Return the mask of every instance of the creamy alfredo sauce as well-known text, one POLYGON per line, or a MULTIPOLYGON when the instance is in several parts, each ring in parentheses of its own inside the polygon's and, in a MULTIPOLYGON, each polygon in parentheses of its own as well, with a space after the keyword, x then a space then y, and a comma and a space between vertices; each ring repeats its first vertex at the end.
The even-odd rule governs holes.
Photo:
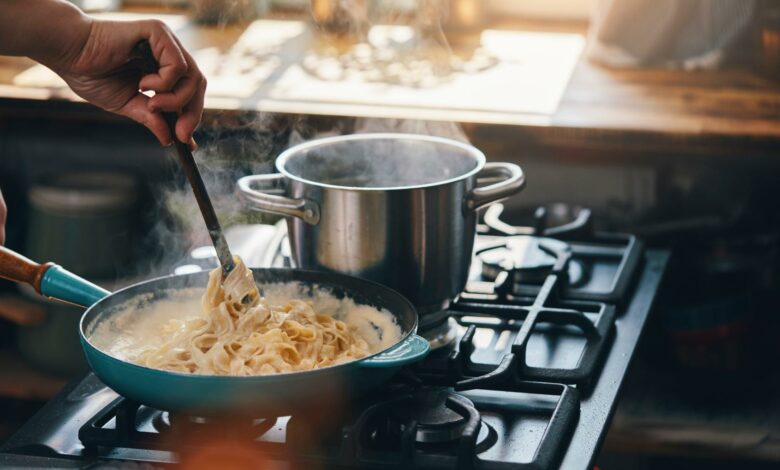
MULTIPOLYGON (((187 320, 202 315, 201 297, 203 293, 203 288, 190 288, 166 292, 165 298, 153 301, 150 294, 140 295, 119 306, 118 311, 107 318, 86 326, 87 339, 96 347, 112 356, 133 363, 142 351, 159 346, 175 332, 170 330, 171 320, 187 320)), ((344 322, 355 330, 368 344, 372 354, 383 350, 397 343, 403 334, 392 313, 366 305, 360 305, 348 298, 340 299, 324 289, 309 290, 299 283, 260 285, 265 301, 275 304, 283 304, 293 298, 310 302, 317 313, 331 316, 344 322)))

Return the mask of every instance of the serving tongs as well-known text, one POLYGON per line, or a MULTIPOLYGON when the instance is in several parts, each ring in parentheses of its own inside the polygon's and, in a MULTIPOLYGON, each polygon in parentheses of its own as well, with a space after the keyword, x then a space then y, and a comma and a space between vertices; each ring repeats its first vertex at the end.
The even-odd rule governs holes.
MULTIPOLYGON (((221 266, 224 280, 235 267, 233 256, 230 250, 197 165, 187 144, 178 140, 175 131, 177 114, 172 112, 162 112, 163 117, 167 124, 181 165, 191 186, 221 266)), ((158 73, 159 66, 152 52, 150 44, 146 40, 142 40, 135 46, 135 50, 142 60, 142 67, 145 74, 158 73)), ((251 302, 252 293, 245 296, 242 300, 244 304, 251 302)), ((259 296, 255 286, 255 299, 259 296)))

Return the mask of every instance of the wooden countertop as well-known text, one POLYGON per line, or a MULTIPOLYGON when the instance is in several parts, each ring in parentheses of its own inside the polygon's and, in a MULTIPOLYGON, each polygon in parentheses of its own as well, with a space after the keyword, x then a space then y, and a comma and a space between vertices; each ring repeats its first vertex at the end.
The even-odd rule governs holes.
MULTIPOLYGON (((392 45, 369 50, 332 45, 310 31, 307 22, 294 19, 264 19, 244 27, 212 28, 194 25, 183 15, 162 15, 194 54, 209 78, 206 120, 218 120, 234 113, 276 112, 294 114, 453 121, 462 123, 473 139, 492 142, 496 150, 567 148, 583 154, 599 155, 603 152, 637 155, 714 155, 743 158, 780 156, 780 83, 745 69, 693 72, 659 69, 608 69, 582 59, 585 37, 582 25, 546 26, 523 24, 499 24, 483 32, 477 45, 474 36, 452 36, 454 56, 443 59, 441 46, 429 40, 414 53, 392 46, 408 38, 409 30, 395 27, 375 32, 374 41, 392 45), (365 67, 366 57, 385 62, 378 77, 375 67, 365 67), (389 64, 398 58, 404 64, 400 70, 389 64)), ((0 119, 30 115, 55 110, 62 115, 89 119, 109 117, 80 102, 52 73, 26 59, 0 57, 0 119)))

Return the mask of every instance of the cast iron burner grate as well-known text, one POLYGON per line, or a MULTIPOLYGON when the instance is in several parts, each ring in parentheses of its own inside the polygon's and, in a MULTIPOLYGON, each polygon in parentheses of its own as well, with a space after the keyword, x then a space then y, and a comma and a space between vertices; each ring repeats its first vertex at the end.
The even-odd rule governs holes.
POLYGON ((610 348, 616 312, 615 306, 597 302, 557 300, 555 292, 564 277, 560 273, 566 264, 562 263, 547 278, 536 298, 520 297, 501 292, 493 295, 462 295, 448 312, 465 331, 451 350, 437 351, 417 368, 421 376, 447 374, 460 387, 493 384, 511 384, 527 380, 586 385, 598 376, 598 368, 610 348), (543 366, 531 364, 528 359, 529 345, 535 332, 545 338, 546 345, 537 345, 531 352, 548 351, 548 355, 557 354, 565 359, 556 362, 547 357, 543 366), (491 332, 489 339, 484 341, 484 332, 491 332))
MULTIPOLYGON (((171 464, 193 462, 205 454, 246 458, 246 468, 271 461, 294 468, 427 468, 522 469, 590 469, 610 421, 627 368, 648 315, 669 256, 661 250, 646 250, 630 235, 594 233, 588 209, 567 210, 557 221, 538 210, 531 227, 512 227, 500 220, 501 207, 493 206, 486 215, 487 225, 480 225, 476 250, 493 251, 493 266, 483 267, 479 254, 475 257, 468 287, 444 314, 443 335, 453 339, 417 364, 408 366, 381 388, 354 401, 348 398, 283 417, 239 418, 233 421, 196 418, 156 410, 119 397, 92 374, 68 386, 0 448, 0 466, 21 462, 28 466, 42 466, 40 457, 82 466, 131 462, 171 464), (539 250, 524 264, 526 252, 514 253, 506 263, 500 249, 533 246, 539 250), (226 442, 242 452, 224 454, 226 442), (536 236, 535 242, 514 237, 536 236)), ((269 263, 284 263, 291 258, 285 248, 283 227, 278 226, 268 257, 269 263)), ((560 215, 559 207, 550 205, 550 212, 560 215)))
MULTIPOLYGON (((643 245, 634 235, 594 231, 590 209, 568 208, 571 220, 558 226, 548 227, 548 211, 544 206, 536 209, 531 227, 509 225, 502 220, 503 204, 492 204, 484 214, 484 225, 480 226, 475 260, 481 264, 482 280, 491 283, 499 279, 508 283, 504 288, 515 295, 535 295, 556 264, 563 257, 567 257, 566 279, 559 288, 562 298, 574 300, 586 300, 620 304, 628 299, 634 276, 640 266, 644 249, 643 245), (506 273, 507 279, 500 278, 501 273, 506 273)), ((479 286, 481 282, 475 282, 471 286, 479 286)))
POLYGON ((451 370, 461 379, 460 386, 467 383, 482 386, 488 383, 512 383, 525 380, 587 385, 598 376, 598 369, 610 347, 616 312, 614 306, 597 303, 573 302, 561 302, 555 307, 545 306, 545 297, 556 282, 553 277, 533 303, 514 298, 499 302, 477 302, 461 300, 452 307, 452 315, 466 330, 457 345, 447 357, 451 370), (536 366, 528 363, 528 346, 535 331, 545 327, 551 342, 555 336, 552 330, 557 329, 568 337, 577 336, 582 337, 577 345, 570 348, 562 344, 557 347, 568 355, 567 361, 572 367, 536 366), (476 348, 475 337, 479 329, 489 329, 494 331, 494 343, 485 348, 476 348), (502 336, 506 338, 508 352, 494 351, 502 336), (498 323, 493 322, 487 323, 481 320, 500 318, 498 323), (476 355, 487 356, 486 360, 475 360, 476 355), (585 308, 593 312, 587 315, 585 308), (589 318, 595 315, 595 321, 589 318))
MULTIPOLYGON (((576 390, 565 385, 528 382, 496 387, 489 385, 472 391, 484 394, 495 390, 538 397, 513 414, 505 413, 495 416, 496 404, 484 399, 477 405, 470 399, 446 386, 422 385, 422 380, 407 369, 384 391, 333 422, 344 424, 333 430, 324 430, 301 416, 245 420, 237 426, 237 422, 179 416, 149 408, 122 397, 115 399, 80 428, 79 438, 85 447, 85 454, 101 457, 100 449, 128 449, 168 451, 181 456, 196 450, 195 446, 209 445, 208 437, 241 441, 257 452, 259 461, 275 460, 292 462, 301 468, 316 465, 344 468, 434 468, 483 469, 504 468, 508 464, 517 469, 552 468, 560 456, 580 411, 576 390), (523 461, 511 461, 495 446, 501 437, 511 433, 514 424, 541 415, 548 417, 541 437, 523 461), (312 441, 312 428, 317 431, 318 439, 312 441), (491 452, 495 448, 494 452, 500 459, 493 458, 491 452)), ((448 380, 442 376, 440 382, 444 383, 448 380)))

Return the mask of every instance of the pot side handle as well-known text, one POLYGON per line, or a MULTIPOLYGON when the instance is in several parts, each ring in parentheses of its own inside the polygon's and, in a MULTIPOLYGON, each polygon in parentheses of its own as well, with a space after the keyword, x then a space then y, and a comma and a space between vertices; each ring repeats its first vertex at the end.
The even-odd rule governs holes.
POLYGON ((424 338, 415 334, 410 334, 406 339, 390 349, 384 352, 374 356, 357 362, 358 366, 372 368, 385 368, 398 367, 421 360, 430 352, 430 343, 424 338))
POLYGON ((111 293, 108 291, 76 275, 53 263, 39 264, 5 247, 0 246, 0 277, 16 282, 29 284, 40 294, 49 298, 84 307, 88 307, 111 293))
POLYGON ((255 186, 263 186, 267 187, 277 182, 284 181, 284 174, 263 174, 246 176, 239 179, 237 183, 239 192, 252 209, 285 216, 299 218, 312 225, 316 225, 320 218, 319 206, 315 202, 304 199, 294 199, 283 196, 280 189, 255 189, 255 186))
POLYGON ((525 185, 525 175, 521 168, 517 165, 509 163, 490 162, 485 164, 483 168, 477 175, 477 179, 501 180, 487 186, 474 188, 466 195, 465 202, 466 208, 470 210, 477 210, 490 204, 507 198, 521 191, 525 185))

